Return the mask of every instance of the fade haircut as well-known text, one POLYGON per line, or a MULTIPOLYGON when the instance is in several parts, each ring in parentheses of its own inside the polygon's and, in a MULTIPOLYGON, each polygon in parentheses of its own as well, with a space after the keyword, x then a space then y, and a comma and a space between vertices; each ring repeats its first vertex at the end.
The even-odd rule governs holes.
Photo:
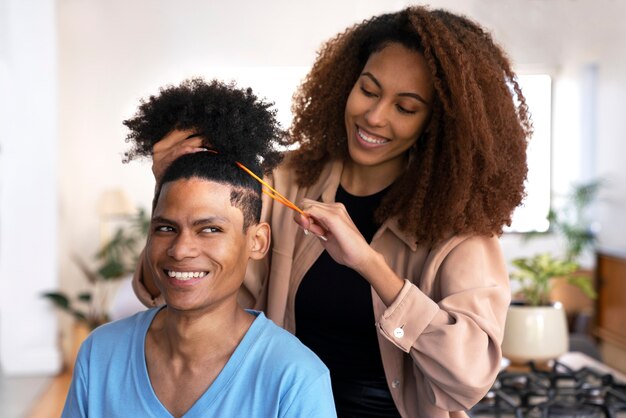
POLYGON ((125 153, 124 163, 138 157, 151 157, 155 144, 173 130, 190 130, 202 139, 202 146, 211 151, 184 155, 175 160, 167 169, 157 188, 153 209, 163 184, 180 179, 199 178, 232 186, 231 203, 244 213, 244 230, 260 220, 261 200, 261 187, 252 177, 236 165, 238 161, 258 175, 268 174, 282 159, 282 154, 276 147, 287 143, 285 132, 276 119, 276 110, 272 108, 273 104, 258 98, 250 88, 240 89, 232 82, 228 84, 215 80, 208 83, 199 77, 183 81, 178 87, 170 85, 160 89, 159 93, 141 101, 136 114, 122 123, 130 130, 126 140, 131 143, 131 149, 125 153))

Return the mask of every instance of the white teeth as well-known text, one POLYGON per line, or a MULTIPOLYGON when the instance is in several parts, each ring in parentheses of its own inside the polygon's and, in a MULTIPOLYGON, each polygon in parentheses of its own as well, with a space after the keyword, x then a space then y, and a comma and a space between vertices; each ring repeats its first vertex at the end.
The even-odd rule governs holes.
POLYGON ((361 129, 357 129, 357 133, 361 139, 365 142, 373 144, 383 144, 389 142, 389 141, 382 139, 378 139, 367 136, 361 129))
POLYGON ((174 278, 185 281, 194 278, 200 278, 206 276, 207 272, 177 272, 169 270, 168 269, 167 273, 169 277, 174 278))

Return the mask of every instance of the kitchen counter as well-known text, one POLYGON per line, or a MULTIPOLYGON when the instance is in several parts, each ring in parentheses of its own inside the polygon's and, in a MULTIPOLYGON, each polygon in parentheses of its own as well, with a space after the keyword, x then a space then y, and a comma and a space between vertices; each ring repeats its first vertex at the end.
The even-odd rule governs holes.
POLYGON ((559 357, 558 361, 575 370, 585 367, 592 368, 600 372, 605 373, 612 374, 616 380, 626 384, 626 374, 620 372, 610 367, 605 364, 594 359, 583 353, 577 352, 569 352, 559 357))

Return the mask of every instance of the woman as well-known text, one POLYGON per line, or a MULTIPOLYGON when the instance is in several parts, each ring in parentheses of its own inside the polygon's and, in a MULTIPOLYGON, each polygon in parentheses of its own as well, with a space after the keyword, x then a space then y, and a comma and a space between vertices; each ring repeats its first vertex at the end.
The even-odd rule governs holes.
MULTIPOLYGON (((524 196, 523 185, 527 170, 525 152, 531 129, 525 101, 506 55, 480 26, 462 16, 423 7, 411 7, 399 12, 378 16, 347 29, 323 46, 313 67, 295 96, 291 142, 300 145, 269 178, 274 188, 301 207, 307 216, 296 214, 295 223, 287 208, 265 199, 262 218, 272 225, 272 250, 265 260, 249 268, 240 297, 301 339, 329 366, 339 417, 460 417, 488 391, 500 367, 500 346, 510 294, 506 266, 497 238, 524 196)), ((176 155, 201 150, 202 139, 170 135, 154 146, 154 170, 156 177, 176 155)), ((137 295, 148 305, 157 293, 139 269, 136 284, 137 295)))

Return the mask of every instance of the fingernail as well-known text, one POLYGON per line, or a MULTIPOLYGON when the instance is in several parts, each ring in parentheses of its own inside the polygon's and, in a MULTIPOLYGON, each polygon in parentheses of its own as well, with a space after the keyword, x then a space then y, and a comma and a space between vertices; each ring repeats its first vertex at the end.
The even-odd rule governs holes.
POLYGON ((328 238, 323 235, 318 235, 317 237, 320 239, 324 241, 328 241, 328 238))
POLYGON ((309 235, 309 231, 306 229, 304 229, 304 234, 308 236, 309 235))

